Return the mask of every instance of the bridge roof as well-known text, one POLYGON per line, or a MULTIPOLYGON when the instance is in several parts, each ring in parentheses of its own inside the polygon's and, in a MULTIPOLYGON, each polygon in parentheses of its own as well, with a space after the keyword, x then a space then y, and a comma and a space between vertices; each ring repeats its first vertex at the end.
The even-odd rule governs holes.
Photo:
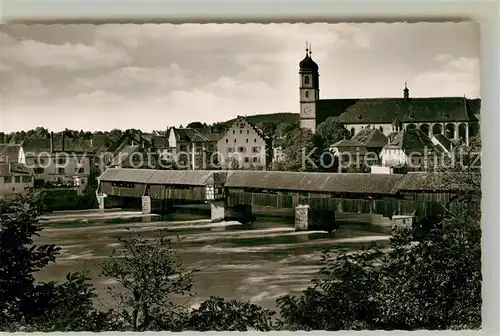
POLYGON ((226 187, 241 188, 258 188, 278 190, 291 190, 317 192, 348 193, 389 194, 393 194, 398 191, 394 189, 395 185, 403 178, 403 175, 378 174, 366 173, 368 174, 350 173, 308 173, 294 172, 262 171, 232 171, 228 173, 225 185, 226 187))
POLYGON ((99 177, 100 181, 118 181, 125 182, 146 183, 149 179, 155 172, 155 170, 147 169, 120 168, 109 168, 99 177))
POLYGON ((134 168, 109 168, 99 177, 100 181, 116 181, 138 183, 170 185, 180 185, 205 186, 209 178, 212 178, 213 171, 192 170, 188 171, 172 170, 132 169, 134 168))
POLYGON ((207 181, 212 177, 213 171, 197 170, 183 171, 181 170, 155 170, 154 173, 147 182, 149 184, 176 185, 206 186, 207 181))
POLYGON ((470 174, 459 172, 408 172, 400 182, 395 185, 393 191, 395 192, 402 191, 400 192, 409 191, 433 192, 450 191, 465 191, 471 189, 470 181, 475 181, 478 185, 480 182, 480 175, 472 173, 470 174), (460 183, 460 181, 465 181, 464 183, 460 183))

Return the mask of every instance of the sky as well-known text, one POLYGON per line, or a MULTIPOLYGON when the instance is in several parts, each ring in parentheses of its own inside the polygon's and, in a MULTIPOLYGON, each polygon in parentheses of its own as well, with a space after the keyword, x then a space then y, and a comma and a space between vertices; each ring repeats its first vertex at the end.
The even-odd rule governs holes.
POLYGON ((2 25, 0 29, 0 131, 7 132, 32 129, 40 126, 56 131, 64 129, 102 130, 136 128, 146 131, 161 130, 198 121, 209 123, 231 119, 237 116, 281 112, 299 113, 298 64, 305 55, 305 40, 309 40, 312 46, 312 57, 320 67, 320 99, 343 98, 402 97, 405 81, 412 97, 455 96, 480 97, 479 58, 479 26, 474 23, 444 23, 280 24, 172 24, 40 25, 2 25))

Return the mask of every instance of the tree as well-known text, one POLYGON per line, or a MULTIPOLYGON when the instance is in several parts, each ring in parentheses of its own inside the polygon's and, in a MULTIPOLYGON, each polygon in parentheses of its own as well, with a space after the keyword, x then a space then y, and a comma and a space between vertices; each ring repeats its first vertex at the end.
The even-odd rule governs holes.
POLYGON ((20 330, 31 331, 93 331, 106 330, 108 315, 97 311, 92 304, 93 288, 88 283, 88 279, 79 274, 68 274, 66 282, 59 284, 55 282, 35 282, 34 273, 54 261, 59 252, 59 248, 53 245, 35 245, 32 238, 38 235, 42 228, 39 221, 39 217, 43 212, 38 200, 32 197, 19 196, 14 199, 1 201, 0 231, 0 329, 14 331, 20 330))
POLYGON ((195 271, 188 271, 184 270, 176 254, 173 241, 168 239, 161 230, 158 237, 153 243, 147 241, 143 236, 130 234, 129 239, 119 239, 121 246, 121 251, 115 250, 112 257, 103 264, 103 276, 116 280, 121 285, 119 289, 107 288, 120 306, 119 312, 123 320, 125 329, 135 331, 158 330, 166 330, 177 331, 183 328, 186 320, 187 312, 184 307, 174 304, 171 299, 173 295, 184 295, 190 292, 192 285, 192 276, 195 271), (117 254, 125 254, 124 258, 119 258, 117 254))
POLYGON ((343 139, 349 139, 351 136, 350 132, 344 127, 344 125, 338 122, 335 117, 330 117, 318 125, 317 130, 317 134, 322 137, 326 145, 331 145, 343 139))
POLYGON ((284 170, 291 171, 321 171, 323 168, 319 158, 324 151, 324 144, 321 137, 312 133, 312 131, 308 129, 296 129, 287 135, 284 144, 284 152, 286 159, 278 165, 284 170))
POLYGON ((311 330, 318 329, 334 330, 349 329, 401 329, 405 330, 428 329, 476 329, 481 327, 481 239, 479 202, 471 202, 470 197, 480 195, 476 176, 465 174, 456 174, 452 171, 444 171, 440 174, 431 174, 434 183, 452 183, 446 180, 453 178, 453 185, 462 186, 463 197, 452 201, 442 218, 422 220, 413 227, 394 228, 388 251, 373 246, 360 253, 342 254, 338 256, 325 256, 326 265, 312 286, 298 296, 286 296, 278 301, 283 319, 282 323, 286 328, 311 330))
MULTIPOLYGON (((186 127, 189 128, 203 128, 204 126, 204 124, 198 121, 194 122, 192 122, 187 125, 186 127)), ((205 125, 206 127, 206 124, 205 125)))
POLYGON ((269 331, 273 329, 273 317, 275 312, 267 310, 249 302, 232 300, 227 302, 222 298, 216 297, 212 297, 208 300, 203 302, 198 309, 192 311, 187 326, 187 330, 204 331, 246 331, 250 330, 269 331))

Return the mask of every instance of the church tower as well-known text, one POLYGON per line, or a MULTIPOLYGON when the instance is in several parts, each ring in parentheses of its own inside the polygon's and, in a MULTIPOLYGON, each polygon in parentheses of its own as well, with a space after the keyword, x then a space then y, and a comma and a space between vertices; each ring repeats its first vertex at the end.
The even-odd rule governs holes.
POLYGON ((312 53, 310 43, 309 45, 306 40, 306 54, 304 59, 299 64, 299 72, 300 82, 299 86, 300 98, 300 128, 308 128, 315 132, 316 130, 316 103, 319 99, 319 78, 318 65, 312 60, 311 55, 312 53))

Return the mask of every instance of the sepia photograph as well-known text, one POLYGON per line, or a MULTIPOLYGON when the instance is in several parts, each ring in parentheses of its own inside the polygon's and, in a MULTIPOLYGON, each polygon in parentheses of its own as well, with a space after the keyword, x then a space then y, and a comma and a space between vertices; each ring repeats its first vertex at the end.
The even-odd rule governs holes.
POLYGON ((7 24, 0 27, 0 332, 211 331, 479 330, 482 324, 481 221, 481 155, 480 24, 471 22, 172 24, 7 24))

